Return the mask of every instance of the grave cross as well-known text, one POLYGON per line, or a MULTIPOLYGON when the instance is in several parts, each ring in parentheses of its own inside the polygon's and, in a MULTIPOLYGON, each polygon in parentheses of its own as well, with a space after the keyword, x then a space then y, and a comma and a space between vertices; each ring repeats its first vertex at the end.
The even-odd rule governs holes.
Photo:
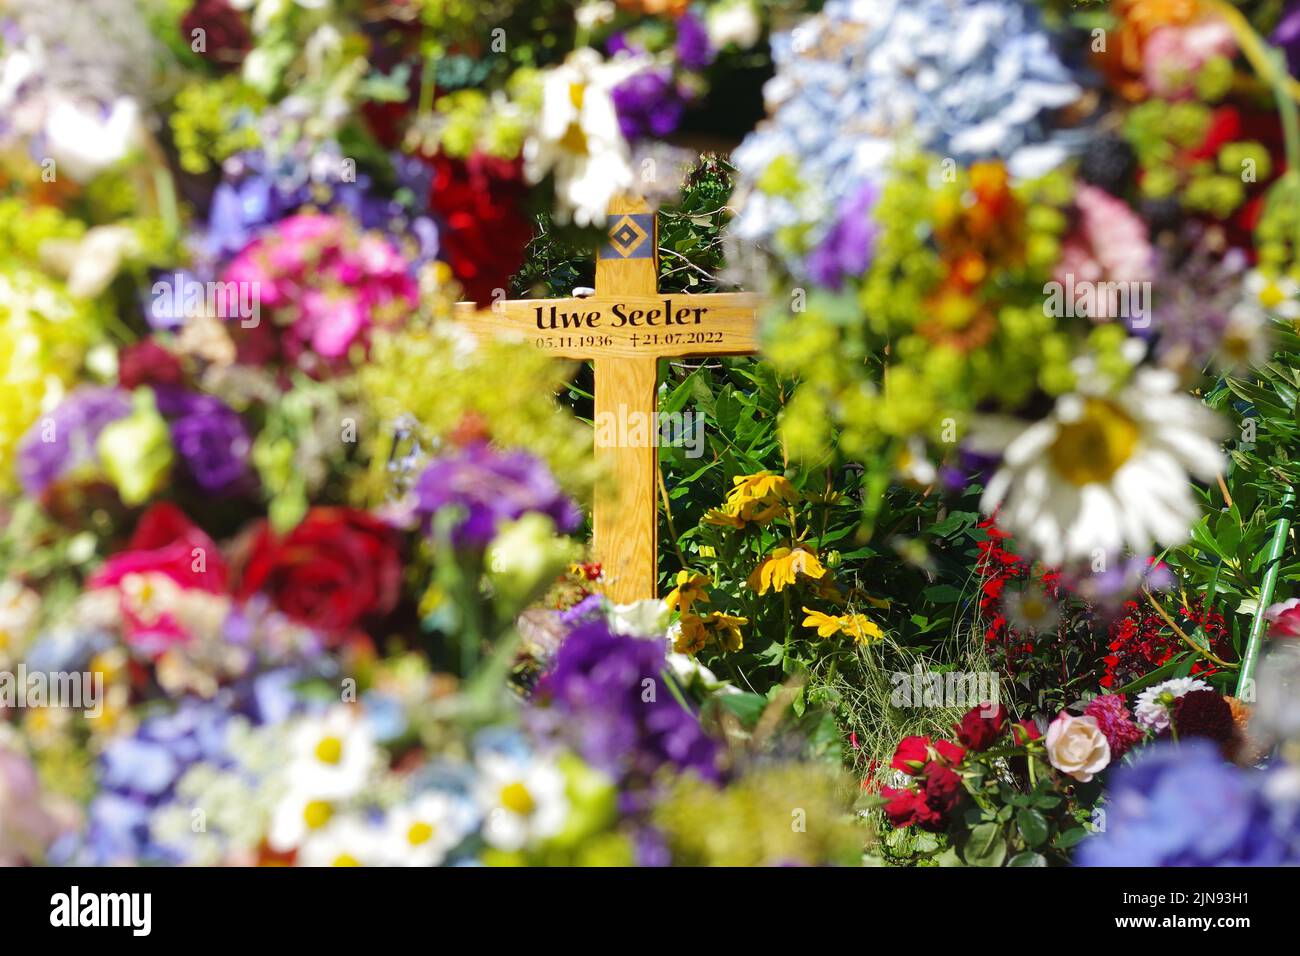
POLYGON ((558 357, 595 360, 596 455, 601 466, 593 502, 594 552, 603 569, 605 593, 619 604, 656 596, 657 516, 657 360, 666 357, 754 354, 761 296, 748 293, 683 295, 658 293, 658 243, 656 214, 640 199, 621 197, 613 200, 607 220, 608 237, 597 258, 594 296, 545 300, 501 300, 482 310, 473 302, 456 303, 456 317, 475 334, 523 339, 558 357), (628 422, 632 427, 615 430, 619 437, 612 447, 600 439, 602 421, 628 422))

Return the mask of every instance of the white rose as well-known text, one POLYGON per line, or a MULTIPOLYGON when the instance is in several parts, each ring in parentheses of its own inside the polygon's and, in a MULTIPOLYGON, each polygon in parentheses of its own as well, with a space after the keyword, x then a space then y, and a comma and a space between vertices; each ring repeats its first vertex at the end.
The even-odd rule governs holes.
POLYGON ((1110 763, 1111 756, 1108 741, 1098 726, 1096 719, 1090 716, 1075 717, 1063 712, 1052 722, 1047 731, 1045 741, 1049 761, 1053 767, 1081 782, 1087 782, 1110 763))
POLYGON ((711 45, 719 49, 733 43, 740 49, 748 49, 755 45, 761 36, 761 23, 752 5, 746 0, 736 2, 711 8, 707 15, 706 27, 711 45))

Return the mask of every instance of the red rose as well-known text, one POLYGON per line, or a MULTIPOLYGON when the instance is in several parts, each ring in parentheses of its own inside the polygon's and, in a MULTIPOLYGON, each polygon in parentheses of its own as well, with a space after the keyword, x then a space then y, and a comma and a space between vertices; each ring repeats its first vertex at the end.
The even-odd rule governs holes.
POLYGON ((990 716, 984 716, 984 705, 978 705, 967 712, 960 723, 955 726, 958 740, 968 748, 977 752, 988 749, 1001 733, 1005 725, 1007 716, 1004 708, 999 704, 990 716))
POLYGON ((925 736, 910 736, 900 740, 890 765, 894 769, 915 776, 929 760, 929 754, 930 738, 925 736))
POLYGON ((940 740, 933 743, 934 749, 942 761, 951 767, 961 763, 965 753, 964 748, 950 741, 940 740))
POLYGON ((523 264, 526 247, 533 237, 532 222, 522 213, 526 192, 520 161, 507 161, 480 154, 463 161, 439 154, 425 160, 435 169, 429 205, 442 221, 439 237, 440 250, 460 283, 466 298, 482 304, 492 302, 494 289, 506 289, 510 278, 523 264))
POLYGON ((150 338, 123 348, 118 355, 119 383, 124 389, 132 390, 141 385, 155 385, 181 386, 184 382, 184 372, 178 359, 169 351, 150 338))
POLYGON ((1013 741, 1016 746, 1020 746, 1030 741, 1040 739, 1042 735, 1039 729, 1033 721, 1027 719, 1018 722, 1012 725, 1012 731, 1013 741))
POLYGON ((902 828, 910 826, 917 822, 917 812, 922 803, 920 796, 911 790, 882 787, 880 792, 888 801, 882 810, 893 827, 902 828))
POLYGON ((394 530, 366 512, 348 508, 320 507, 311 509, 301 523, 283 537, 278 537, 264 524, 258 532, 241 581, 239 596, 244 599, 258 592, 266 593, 283 613, 326 634, 341 634, 353 628, 366 616, 390 612, 399 598, 401 563, 394 530))
POLYGON ((925 780, 923 788, 924 802, 930 814, 919 813, 919 822, 924 827, 929 828, 928 824, 941 824, 964 798, 965 790, 960 776, 950 769, 937 762, 932 762, 925 767, 925 780), (938 819, 930 819, 931 815, 938 819))

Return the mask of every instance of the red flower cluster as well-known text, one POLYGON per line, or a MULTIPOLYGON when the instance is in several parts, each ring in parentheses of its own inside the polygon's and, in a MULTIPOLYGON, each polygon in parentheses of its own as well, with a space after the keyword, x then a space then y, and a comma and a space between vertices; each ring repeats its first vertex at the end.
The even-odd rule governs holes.
POLYGON ((494 289, 506 289, 510 278, 522 266, 526 247, 533 237, 532 225, 523 212, 527 192, 520 162, 497 159, 483 154, 475 154, 467 160, 454 159, 439 153, 424 157, 434 170, 429 206, 441 219, 440 250, 462 287, 466 298, 481 304, 493 302, 494 289))
MULTIPOLYGON (((1031 564, 1013 552, 1006 542, 1010 535, 997 527, 994 518, 990 516, 977 526, 987 534, 987 539, 978 543, 979 555, 976 564, 976 572, 982 580, 979 607, 980 619, 985 622, 985 641, 989 644, 996 644, 1005 655, 1008 670, 1014 674, 1013 664, 1017 659, 1033 653, 1035 646, 1031 637, 1023 637, 1012 629, 1002 609, 1003 594, 1009 583, 1023 581, 1031 576, 1031 564)), ((1044 591, 1052 598, 1060 600, 1063 588, 1059 572, 1050 569, 1040 576, 1044 591)))
POLYGON ((890 767, 915 779, 916 786, 900 788, 880 786, 880 793, 887 801, 882 810, 892 825, 901 828, 914 825, 934 833, 945 829, 953 812, 961 803, 965 795, 961 777, 956 771, 969 752, 981 752, 990 748, 1009 728, 1014 745, 1021 746, 1041 736, 1036 726, 1027 720, 1009 725, 1005 709, 1000 705, 987 717, 981 704, 969 710, 954 728, 962 745, 947 740, 934 740, 926 736, 908 736, 898 743, 890 767))
MULTIPOLYGON (((1184 645, 1163 619, 1149 605, 1129 600, 1123 607, 1123 614, 1110 625, 1110 653, 1104 657, 1105 673, 1100 682, 1103 687, 1122 685, 1140 677, 1168 662, 1184 645)), ((1209 639, 1210 650, 1218 657, 1232 654, 1228 631, 1223 616, 1212 608, 1205 607, 1201 597, 1197 596, 1188 607, 1181 607, 1172 615, 1185 633, 1191 633, 1199 627, 1209 639)), ((1198 659, 1192 666, 1192 675, 1208 676, 1219 669, 1209 661, 1198 659)))
POLYGON ((241 580, 238 596, 243 600, 258 592, 265 593, 283 613, 328 635, 343 636, 369 615, 386 614, 394 608, 399 596, 402 566, 394 530, 364 511, 346 508, 319 507, 311 509, 300 524, 280 538, 264 523, 258 531, 241 580))

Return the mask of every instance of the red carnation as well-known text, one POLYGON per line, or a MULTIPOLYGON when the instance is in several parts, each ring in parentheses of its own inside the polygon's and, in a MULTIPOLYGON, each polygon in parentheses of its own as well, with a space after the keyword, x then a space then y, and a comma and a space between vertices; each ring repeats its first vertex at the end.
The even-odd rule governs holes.
POLYGON ((425 159, 435 169, 429 204, 442 221, 439 235, 440 251, 461 284, 466 298, 482 304, 492 302, 494 290, 507 288, 509 279, 523 265, 525 248, 533 236, 532 224, 522 211, 526 195, 520 162, 503 160, 477 153, 464 162, 439 153, 425 159))
POLYGON ((255 539, 239 590, 241 599, 258 592, 266 593, 280 610, 292 618, 328 634, 341 634, 353 628, 366 616, 390 612, 399 598, 401 563, 394 530, 366 512, 348 508, 320 507, 311 509, 301 523, 281 538, 263 523, 255 539))
POLYGON ((141 385, 152 385, 181 386, 184 382, 184 373, 180 362, 175 355, 152 339, 148 339, 125 347, 118 353, 119 384, 130 391, 141 385))
POLYGON ((892 768, 913 776, 917 775, 929 760, 930 738, 925 736, 909 736, 899 741, 890 765, 892 768))
POLYGON ((999 704, 991 715, 984 716, 984 705, 978 705, 970 710, 955 727, 959 741, 968 748, 977 752, 988 749, 1002 732, 1006 723, 1007 716, 1004 708, 999 704))

